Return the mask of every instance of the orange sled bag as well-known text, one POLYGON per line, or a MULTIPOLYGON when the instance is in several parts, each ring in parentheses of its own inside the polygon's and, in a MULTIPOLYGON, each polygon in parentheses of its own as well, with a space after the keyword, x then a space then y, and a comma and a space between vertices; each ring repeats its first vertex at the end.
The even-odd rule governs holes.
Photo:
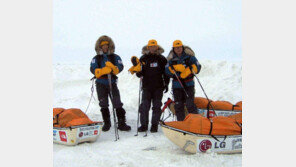
POLYGON ((241 126, 235 119, 228 117, 219 116, 209 119, 199 114, 188 114, 184 120, 185 121, 179 121, 167 122, 164 124, 174 128, 193 133, 207 135, 241 135, 241 126))

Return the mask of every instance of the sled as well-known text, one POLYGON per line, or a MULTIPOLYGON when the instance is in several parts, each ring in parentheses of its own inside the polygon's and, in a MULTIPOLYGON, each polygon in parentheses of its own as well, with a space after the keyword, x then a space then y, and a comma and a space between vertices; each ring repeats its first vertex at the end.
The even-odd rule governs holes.
POLYGON ((76 145, 80 143, 87 142, 95 142, 100 135, 101 134, 103 122, 96 122, 96 123, 88 125, 82 125, 64 128, 56 127, 53 128, 53 142, 55 143, 67 145, 71 146, 76 145))
POLYGON ((92 142, 96 141, 99 136, 100 136, 102 129, 103 122, 96 122, 89 119, 88 117, 82 110, 75 108, 66 109, 62 108, 53 108, 53 142, 55 143, 67 145, 77 145, 78 143, 87 142, 92 142))
POLYGON ((175 144, 181 148, 185 151, 193 154, 197 153, 214 152, 220 154, 228 154, 241 153, 242 151, 242 135, 217 136, 206 135, 202 135, 189 132, 174 128, 166 125, 162 122, 163 123, 160 123, 163 132, 168 139, 175 144))

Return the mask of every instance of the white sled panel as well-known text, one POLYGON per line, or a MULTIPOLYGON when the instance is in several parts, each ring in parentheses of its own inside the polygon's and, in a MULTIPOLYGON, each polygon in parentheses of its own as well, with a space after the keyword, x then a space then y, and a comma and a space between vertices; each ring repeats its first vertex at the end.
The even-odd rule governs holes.
POLYGON ((67 145, 77 145, 78 143, 87 142, 93 142, 97 140, 101 133, 103 123, 95 123, 97 124, 87 125, 77 126, 69 128, 58 128, 54 127, 53 130, 53 142, 55 143, 67 145))
POLYGON ((209 135, 200 135, 196 134, 175 129, 171 127, 164 125, 160 125, 162 126, 162 130, 166 137, 181 148, 187 152, 194 154, 198 152, 205 152, 209 151, 219 153, 241 153, 242 151, 242 136, 240 135, 226 136, 216 136, 215 135, 216 139, 209 135))

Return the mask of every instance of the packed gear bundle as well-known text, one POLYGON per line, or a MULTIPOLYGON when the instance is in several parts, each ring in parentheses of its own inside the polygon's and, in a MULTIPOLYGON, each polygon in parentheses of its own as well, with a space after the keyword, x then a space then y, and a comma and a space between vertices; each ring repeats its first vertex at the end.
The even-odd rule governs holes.
MULTIPOLYGON (((233 104, 227 101, 212 101, 210 98, 209 100, 203 97, 196 97, 194 98, 194 102, 195 106, 199 109, 199 114, 201 114, 206 117, 210 118, 216 116, 227 116, 235 114, 242 112, 242 101, 240 101, 235 104, 233 104)), ((175 102, 169 98, 168 99, 162 109, 162 113, 163 112, 168 108, 170 112, 174 115, 176 115, 175 108, 175 102)), ((185 115, 186 117, 188 114, 188 112, 186 106, 184 107, 185 115)))
POLYGON ((240 119, 234 119, 230 117, 219 116, 211 118, 210 119, 203 116, 199 114, 188 114, 184 120, 185 121, 180 121, 166 122, 165 124, 167 125, 181 130, 199 134, 208 135, 240 135, 241 133, 241 122, 236 121, 240 119))
POLYGON ((58 108, 53 108, 53 126, 56 127, 68 127, 82 125, 89 124, 93 124, 98 122, 94 122, 89 119, 86 114, 85 114, 79 109, 74 108, 70 109, 58 108))
POLYGON ((69 109, 59 108, 53 108, 53 142, 56 143, 67 145, 77 145, 78 143, 87 142, 92 142, 96 141, 99 136, 100 136, 103 123, 101 122, 95 122, 89 119, 86 114, 85 114, 79 109, 73 108, 69 109))

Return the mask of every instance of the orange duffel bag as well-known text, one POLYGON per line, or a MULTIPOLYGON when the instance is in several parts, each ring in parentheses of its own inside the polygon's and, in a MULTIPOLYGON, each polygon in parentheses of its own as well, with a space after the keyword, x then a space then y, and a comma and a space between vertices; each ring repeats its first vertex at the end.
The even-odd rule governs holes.
POLYGON ((236 120, 237 123, 242 124, 242 113, 238 113, 238 114, 228 116, 228 117, 233 119, 236 120))
POLYGON ((89 124, 98 123, 89 119, 87 115, 79 109, 75 108, 68 109, 60 108, 53 108, 53 126, 56 127, 68 127, 81 125, 85 125, 89 124))
POLYGON ((194 103, 198 109, 210 109, 214 108, 216 110, 221 110, 234 111, 232 110, 242 111, 242 101, 238 102, 234 105, 231 103, 227 101, 213 101, 209 99, 209 100, 203 97, 196 97, 195 96, 194 103))
POLYGON ((234 119, 230 117, 227 117, 219 116, 209 119, 198 114, 188 114, 184 120, 185 121, 180 121, 166 122, 165 124, 172 127, 189 132, 206 135, 241 135, 242 129, 241 130, 241 125, 234 119))
POLYGON ((215 109, 218 110, 232 110, 233 108, 233 104, 227 101, 213 101, 215 102, 211 102, 210 110, 211 108, 212 110, 212 107, 215 109))
POLYGON ((238 102, 234 105, 234 110, 242 111, 242 101, 240 101, 238 102))
POLYGON ((209 100, 211 102, 213 101, 209 99, 208 101, 206 98, 200 97, 195 97, 194 100, 194 104, 195 104, 197 108, 202 109, 207 109, 207 108, 209 104, 209 100))

